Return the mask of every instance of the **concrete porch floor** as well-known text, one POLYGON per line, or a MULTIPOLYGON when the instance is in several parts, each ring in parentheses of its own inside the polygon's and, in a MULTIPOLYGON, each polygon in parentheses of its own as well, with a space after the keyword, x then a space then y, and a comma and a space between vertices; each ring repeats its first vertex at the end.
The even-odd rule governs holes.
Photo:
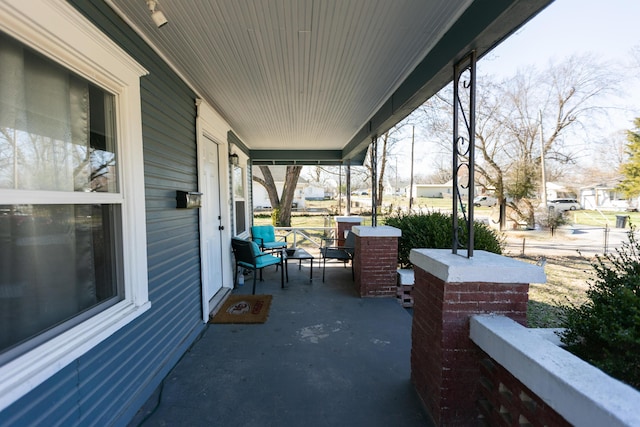
MULTIPOLYGON (((258 282, 256 293, 274 295, 269 317, 265 324, 208 324, 201 337, 184 356, 138 413, 130 425, 159 426, 417 426, 432 425, 417 397, 410 379, 411 315, 393 298, 360 298, 354 290, 350 268, 334 263, 327 265, 326 280, 322 283, 322 269, 317 267, 317 259, 314 263, 314 280, 310 284, 308 262, 304 262, 300 272, 296 263, 289 264, 289 283, 280 289, 280 275, 272 266, 264 270, 264 282, 258 282)), ((247 275, 243 286, 232 292, 251 294, 252 276, 247 275)))

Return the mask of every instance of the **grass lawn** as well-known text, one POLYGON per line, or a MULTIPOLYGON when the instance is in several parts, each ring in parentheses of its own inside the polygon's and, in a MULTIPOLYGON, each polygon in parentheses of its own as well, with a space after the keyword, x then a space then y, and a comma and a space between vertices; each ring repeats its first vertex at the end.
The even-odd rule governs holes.
MULTIPOLYGON (((581 305, 586 299, 585 292, 588 288, 588 281, 592 278, 593 270, 591 263, 591 259, 578 256, 548 256, 544 269, 547 277, 547 282, 543 284, 530 284, 529 293, 529 300, 527 318, 529 327, 536 328, 549 328, 560 327, 563 305, 581 305)), ((535 263, 538 257, 514 256, 513 258, 526 262, 535 263)))
POLYGON ((628 223, 635 224, 640 224, 640 212, 602 212, 590 210, 580 210, 576 211, 568 212, 569 219, 572 223, 584 225, 603 226, 607 225, 611 227, 616 226, 617 216, 627 216, 628 223))

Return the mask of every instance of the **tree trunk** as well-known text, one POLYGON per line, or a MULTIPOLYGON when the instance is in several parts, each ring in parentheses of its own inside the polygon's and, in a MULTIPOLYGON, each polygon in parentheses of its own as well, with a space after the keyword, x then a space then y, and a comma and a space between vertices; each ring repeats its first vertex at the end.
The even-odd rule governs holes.
POLYGON ((260 178, 254 175, 253 180, 257 182, 263 186, 267 192, 272 208, 276 208, 280 205, 280 201, 275 183, 272 175, 270 170, 268 166, 259 166, 261 172, 264 178, 260 178))
POLYGON ((382 205, 384 193, 384 179, 387 161, 387 146, 389 135, 388 131, 383 137, 383 142, 382 149, 380 155, 380 163, 377 186, 378 187, 376 204, 378 208, 382 205))
POLYGON ((267 192, 273 210, 274 226, 282 226, 287 227, 291 226, 291 214, 292 204, 298 180, 302 166, 287 166, 284 185, 281 197, 279 195, 271 172, 268 166, 259 166, 263 178, 254 175, 253 180, 263 186, 267 192))
POLYGON ((279 213, 277 217, 277 222, 276 226, 287 227, 291 227, 291 213, 293 200, 298 180, 302 167, 303 166, 287 166, 285 181, 282 193, 281 202, 279 208, 279 213))

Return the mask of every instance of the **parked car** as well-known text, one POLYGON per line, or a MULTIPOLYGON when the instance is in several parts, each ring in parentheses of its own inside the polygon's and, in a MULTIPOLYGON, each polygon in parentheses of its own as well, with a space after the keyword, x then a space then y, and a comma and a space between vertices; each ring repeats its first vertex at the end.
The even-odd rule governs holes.
POLYGON ((575 199, 563 198, 565 199, 557 199, 548 201, 547 205, 549 210, 554 209, 552 210, 562 211, 571 210, 582 209, 578 201, 575 199))
POLYGON ((477 196, 475 197, 473 202, 475 207, 483 206, 492 207, 496 205, 497 201, 498 200, 494 197, 490 196, 483 195, 485 196, 477 196))

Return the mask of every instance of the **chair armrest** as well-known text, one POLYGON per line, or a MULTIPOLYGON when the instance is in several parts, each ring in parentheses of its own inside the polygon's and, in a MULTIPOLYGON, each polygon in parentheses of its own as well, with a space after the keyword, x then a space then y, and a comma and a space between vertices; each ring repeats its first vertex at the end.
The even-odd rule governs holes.
POLYGON ((268 256, 273 256, 273 252, 262 252, 254 257, 256 258, 256 259, 261 257, 268 256))
POLYGON ((335 238, 323 238, 321 239, 323 243, 321 246, 324 247, 329 247, 333 245, 327 243, 331 242, 335 242, 339 240, 335 238))
MULTIPOLYGON (((321 245, 321 248, 335 249, 346 250, 352 250, 355 248, 347 246, 332 245, 324 244, 326 245, 321 245)), ((336 242, 340 239, 332 238, 326 238, 321 240, 326 243, 329 242, 336 242)))

